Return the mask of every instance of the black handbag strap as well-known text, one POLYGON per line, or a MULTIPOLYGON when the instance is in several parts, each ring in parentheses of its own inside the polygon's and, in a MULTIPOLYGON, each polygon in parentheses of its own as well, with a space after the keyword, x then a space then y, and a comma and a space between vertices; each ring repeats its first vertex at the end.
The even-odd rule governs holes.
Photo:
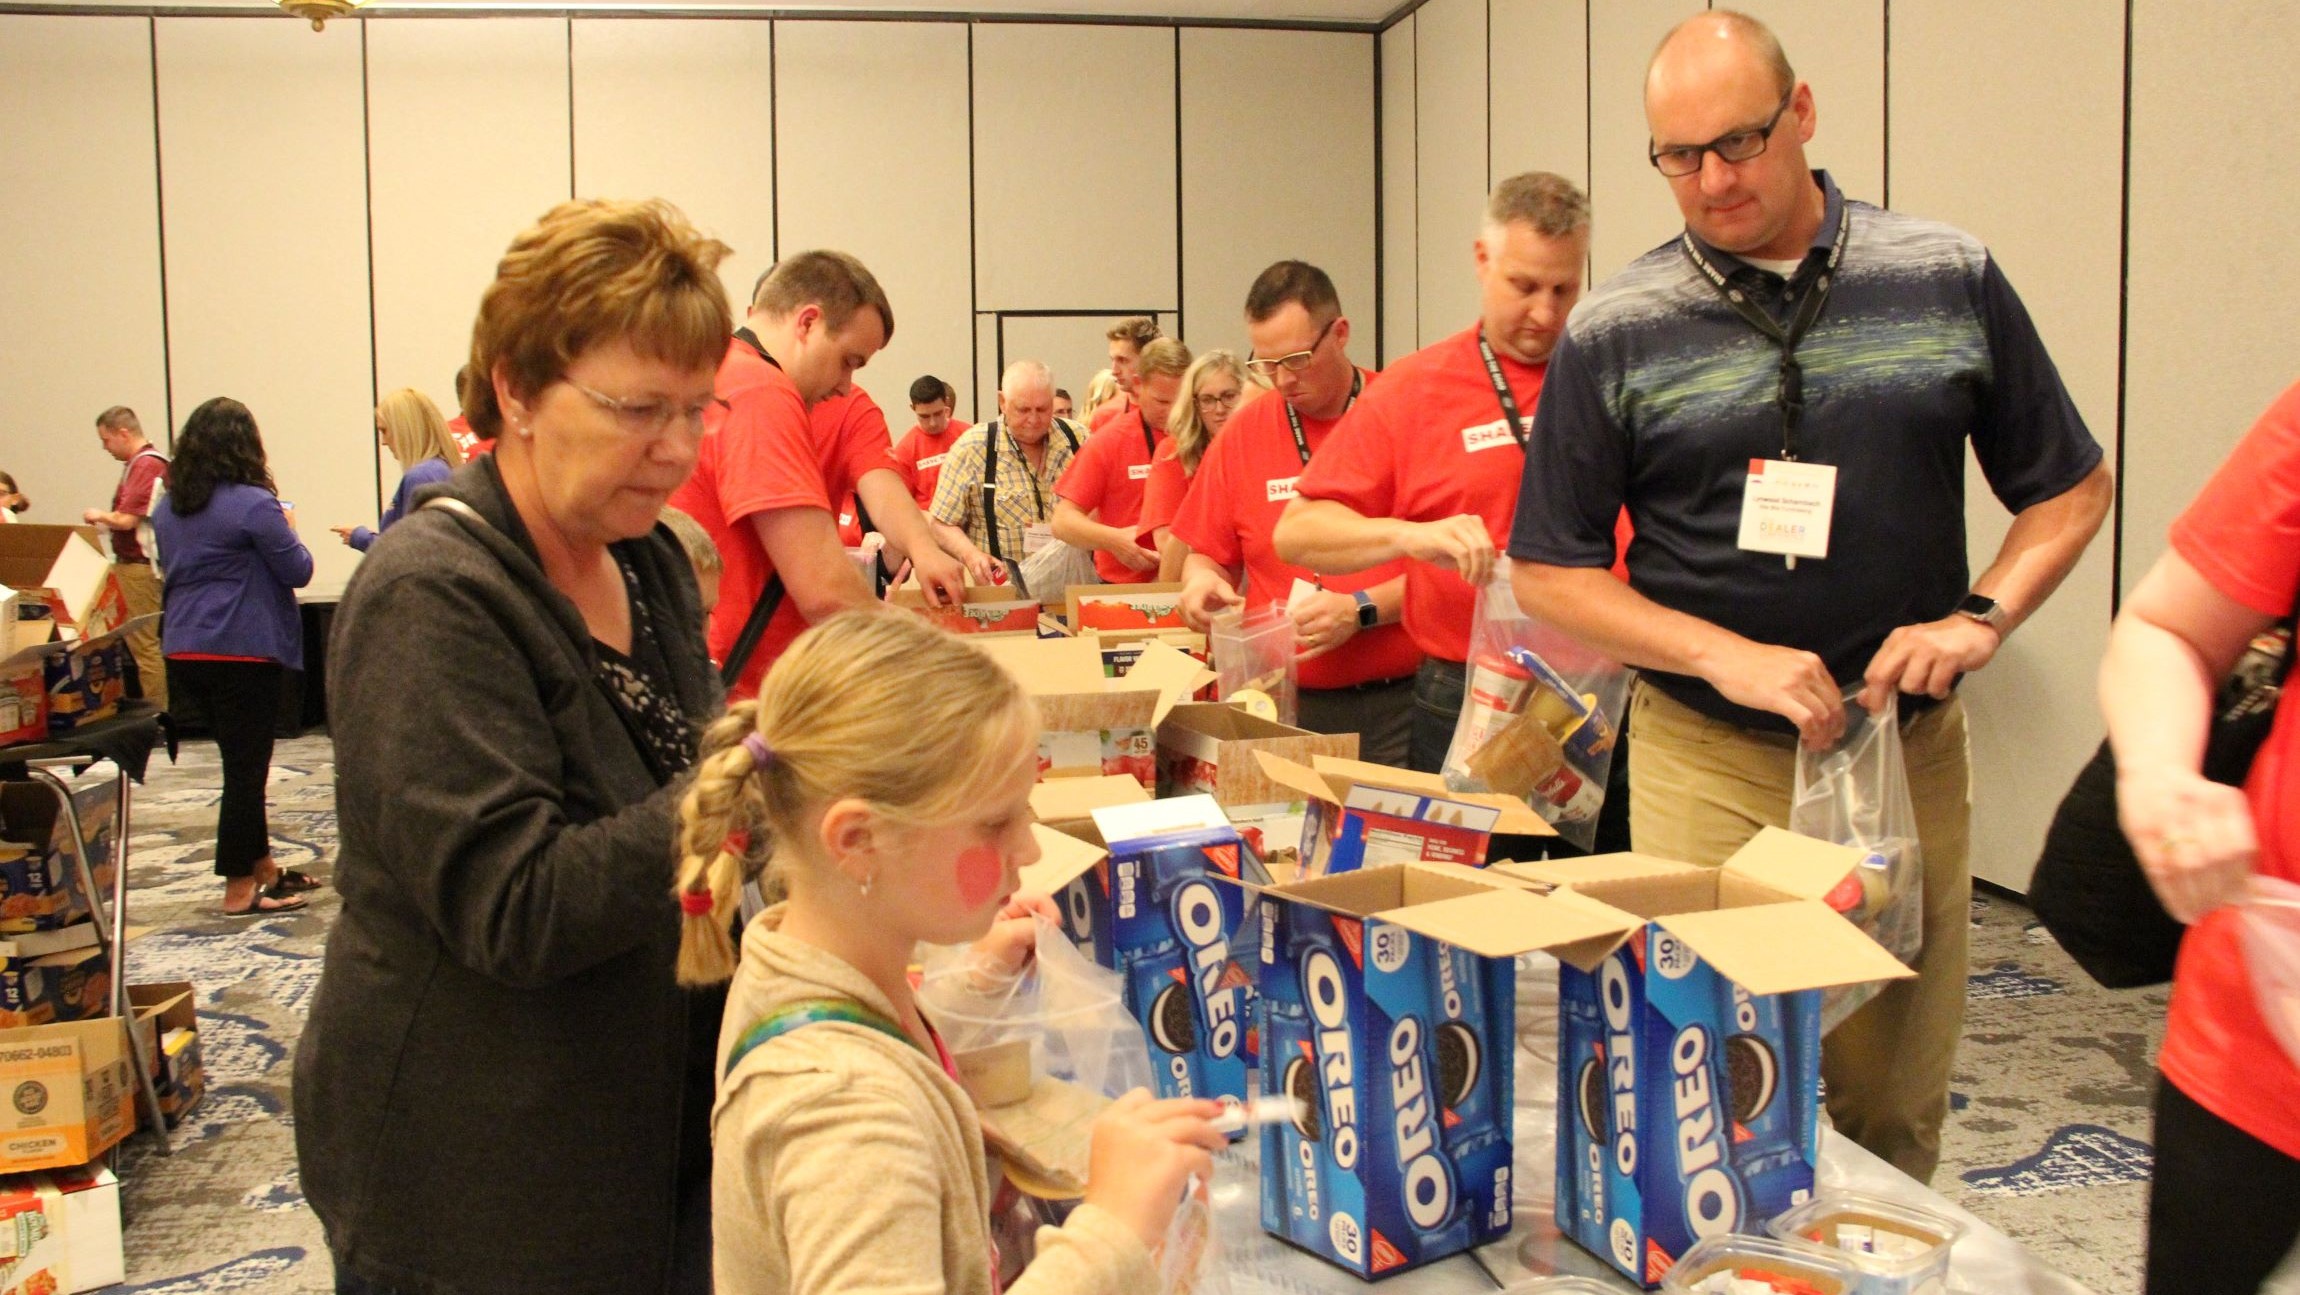
POLYGON ((769 578, 726 659, 720 666, 720 675, 723 686, 732 687, 740 677, 749 660, 754 653, 769 623, 784 599, 785 589, 781 575, 777 573, 769 578))

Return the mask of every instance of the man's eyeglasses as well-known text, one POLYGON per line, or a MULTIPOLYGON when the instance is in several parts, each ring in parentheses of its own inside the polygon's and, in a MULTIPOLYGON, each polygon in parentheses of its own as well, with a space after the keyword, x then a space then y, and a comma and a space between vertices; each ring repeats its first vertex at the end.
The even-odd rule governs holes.
POLYGON ((612 414, 624 431, 632 436, 652 439, 662 437, 675 422, 699 438, 703 433, 708 419, 725 412, 729 407, 726 401, 715 396, 690 405, 681 406, 674 402, 652 397, 617 399, 565 378, 563 382, 612 414))
POLYGON ((1195 397, 1196 406, 1202 410, 1223 409, 1235 407, 1242 399, 1242 391, 1233 390, 1226 392, 1200 392, 1195 397))
POLYGON ((1255 374, 1266 379, 1272 377, 1279 368, 1292 372, 1299 372, 1306 369, 1340 317, 1338 315, 1322 328, 1310 348, 1274 358, 1251 358, 1246 361, 1246 367, 1255 374))
POLYGON ((1672 146, 1664 150, 1649 142, 1649 161, 1664 176, 1675 178, 1693 175, 1702 169, 1705 154, 1713 152, 1724 162, 1739 163, 1753 159, 1764 152, 1773 133, 1790 104, 1794 94, 1794 89, 1780 101, 1773 115, 1759 128, 1741 130, 1722 135, 1705 144, 1672 146))

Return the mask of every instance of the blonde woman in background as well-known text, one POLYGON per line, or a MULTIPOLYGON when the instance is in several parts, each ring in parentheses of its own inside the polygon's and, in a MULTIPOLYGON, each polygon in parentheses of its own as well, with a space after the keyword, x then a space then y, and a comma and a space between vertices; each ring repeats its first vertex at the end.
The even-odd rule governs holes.
POLYGON ((1081 417, 1077 420, 1090 425, 1103 408, 1123 400, 1126 396, 1112 370, 1105 369, 1095 373, 1085 388, 1084 406, 1080 411, 1081 417))
POLYGON ((1250 385, 1245 368, 1233 351, 1214 349, 1196 358, 1182 378, 1181 391, 1168 416, 1169 440, 1158 448, 1151 465, 1137 526, 1137 541, 1160 553, 1159 581, 1179 581, 1188 550, 1171 539, 1171 525, 1201 459, 1217 434, 1243 402, 1250 385))
POLYGON ((382 530, 388 530, 409 511, 418 490, 446 481, 454 468, 463 464, 464 454, 449 432, 445 420, 430 398, 414 388, 403 388, 386 395, 375 411, 375 424, 379 439, 401 466, 402 476, 391 505, 384 511, 377 530, 362 526, 330 528, 348 546, 363 552, 370 548, 382 530))
MULTIPOLYGON (((1038 858, 1028 797, 1036 777, 1038 715, 1018 684, 977 649, 917 618, 844 613, 805 633, 771 669, 757 701, 737 703, 705 733, 696 779, 682 806, 683 857, 676 890, 685 919, 679 974, 692 987, 733 979, 721 1040, 713 1183, 714 1268, 718 1295, 797 1291, 931 1291, 985 1295, 1002 1289, 990 1229, 993 1180, 978 1112, 906 974, 918 944, 977 943, 978 954, 1013 970, 1028 957, 1035 913, 1052 914, 1050 900, 1017 897, 1018 869, 1038 858), (773 868, 790 896, 749 925, 738 965, 728 935, 745 867, 724 843, 763 824, 773 840, 773 868)), ((1117 1295, 1159 1288, 1153 1255, 1192 1176, 1210 1182, 1215 1101, 1153 1101, 1139 1089, 1112 1105, 1093 1127, 1086 1199, 1062 1227, 1041 1230, 1034 1259, 1004 1290, 1010 1295, 1117 1295)))

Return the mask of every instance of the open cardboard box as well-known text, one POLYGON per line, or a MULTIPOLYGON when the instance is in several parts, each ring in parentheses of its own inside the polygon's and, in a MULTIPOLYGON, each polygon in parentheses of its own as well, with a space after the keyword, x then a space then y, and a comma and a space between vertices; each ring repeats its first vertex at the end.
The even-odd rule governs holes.
POLYGON ((0 1174, 82 1165, 125 1138, 134 1127, 131 1061, 126 1044, 126 1023, 119 1018, 105 1018, 0 1031, 0 1090, 14 1095, 10 1104, 0 1108, 0 1174))
POLYGON ((99 1165, 26 1174, 0 1179, 0 1289, 15 1295, 70 1295, 120 1283, 125 1277, 119 1182, 112 1170, 99 1165))
POLYGON ((1321 734, 1263 719, 1228 703, 1186 703, 1174 707, 1156 732, 1160 795, 1211 794, 1264 860, 1274 866, 1291 867, 1296 861, 1309 799, 1300 789, 1277 782, 1253 756, 1260 751, 1304 765, 1321 756, 1355 760, 1359 747, 1358 734, 1321 734))
POLYGON ((1012 586, 967 586, 960 604, 953 606, 931 606, 924 592, 912 584, 889 591, 887 601, 893 606, 905 608, 954 633, 969 635, 1017 635, 1036 638, 1041 608, 1038 600, 1020 596, 1012 586))
POLYGON ((1034 816, 1040 823, 1091 841, 1093 810, 1112 806, 1145 802, 1152 799, 1151 793, 1135 778, 1125 775, 1095 775, 1090 776, 1055 778, 1039 783, 1031 792, 1030 803, 1034 816))
POLYGON ((100 636, 127 623, 129 613, 124 593, 92 531, 86 528, 19 523, 0 531, 0 584, 16 590, 31 602, 43 604, 59 628, 72 630, 82 637, 100 636))
POLYGON ((1492 834, 1554 836, 1554 829, 1523 802, 1503 794, 1452 792, 1438 776, 1319 754, 1307 765, 1262 750, 1253 756, 1272 783, 1301 793, 1309 802, 1300 843, 1300 867, 1305 877, 1405 862, 1483 864, 1492 834))
POLYGON ((127 619, 114 628, 86 637, 69 628, 53 628, 43 621, 18 621, 12 639, 20 646, 0 659, 0 741, 36 741, 46 734, 59 734, 112 716, 125 696, 126 635, 160 620, 158 612, 127 619))
POLYGON ((1089 631, 1127 633, 1184 628, 1179 599, 1184 586, 1180 582, 1152 583, 1069 586, 1065 594, 1066 622, 1071 633, 1081 635, 1089 631))
POLYGON ((1132 671, 1123 679, 1105 678, 1098 646, 1093 640, 986 637, 976 645, 1001 664, 1035 700, 1041 717, 1040 778, 1088 775, 1127 775, 1153 790, 1156 784, 1154 733, 1171 707, 1213 679, 1213 673, 1179 651, 1159 643, 1146 646, 1132 671))

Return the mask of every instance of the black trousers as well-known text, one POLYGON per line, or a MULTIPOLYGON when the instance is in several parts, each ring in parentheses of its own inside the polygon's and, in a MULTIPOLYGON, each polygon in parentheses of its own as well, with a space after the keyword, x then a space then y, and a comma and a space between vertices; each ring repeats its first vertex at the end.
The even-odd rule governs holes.
POLYGON ((169 676, 206 714, 223 764, 223 786, 217 825, 215 873, 228 879, 252 876, 257 862, 270 854, 266 797, 283 669, 279 663, 171 659, 169 676))
MULTIPOLYGON (((1628 741, 1625 721, 1616 743, 1592 849, 1588 851, 1556 838, 1497 834, 1489 847, 1490 861, 1522 861, 1630 851, 1628 741)), ((1455 732, 1466 689, 1465 664, 1426 657, 1414 683, 1411 750, 1408 768, 1425 773, 1440 773, 1455 732)))
POLYGON ((2160 1076, 2155 1109, 2155 1155, 2148 1224, 2146 1295, 2255 1295, 2300 1240, 2300 1163, 2216 1116, 2160 1076))

